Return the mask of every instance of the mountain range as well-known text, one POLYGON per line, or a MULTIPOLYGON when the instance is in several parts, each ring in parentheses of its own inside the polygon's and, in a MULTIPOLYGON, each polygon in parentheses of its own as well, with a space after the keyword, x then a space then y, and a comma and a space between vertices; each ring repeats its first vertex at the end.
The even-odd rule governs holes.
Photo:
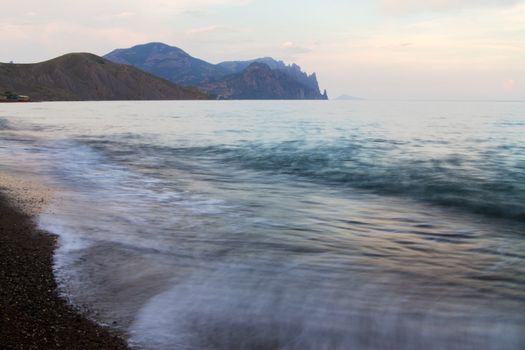
POLYGON ((29 64, 0 63, 0 93, 6 96, 29 95, 32 101, 125 100, 231 99, 328 99, 326 92, 321 94, 315 73, 308 76, 297 64, 288 65, 268 57, 244 61, 231 61, 214 64, 195 58, 178 48, 159 43, 150 43, 126 49, 115 50, 103 57, 87 53, 71 53, 44 62, 29 64))
POLYGON ((195 87, 208 93, 220 99, 328 99, 326 91, 321 94, 315 72, 308 76, 297 64, 287 65, 283 62, 268 57, 245 61, 231 61, 215 64, 193 57, 181 49, 161 43, 148 43, 125 49, 116 49, 103 57, 116 63, 130 65, 177 84, 195 87))
POLYGON ((182 87, 133 67, 114 63, 101 57, 87 53, 72 53, 44 62, 33 64, 22 64, 0 63, 0 92, 8 91, 28 95, 34 101, 68 101, 91 100, 156 100, 209 99, 208 95, 194 88, 188 87, 182 87))

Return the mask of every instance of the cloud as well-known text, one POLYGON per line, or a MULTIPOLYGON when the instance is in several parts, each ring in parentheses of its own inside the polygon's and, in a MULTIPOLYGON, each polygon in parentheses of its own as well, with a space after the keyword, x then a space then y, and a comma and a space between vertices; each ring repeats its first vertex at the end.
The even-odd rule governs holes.
POLYGON ((195 17, 202 17, 207 14, 207 12, 203 10, 185 10, 180 13, 183 15, 185 15, 195 17))
POLYGON ((470 8, 495 7, 513 6, 524 1, 521 0, 423 0, 425 1, 417 0, 380 0, 382 9, 389 14, 399 15, 422 12, 438 12, 470 8))
POLYGON ((106 21, 112 21, 130 19, 134 18, 137 14, 136 12, 128 11, 123 11, 119 12, 110 14, 105 14, 98 17, 99 20, 106 21))
POLYGON ((0 21, 15 21, 19 18, 16 9, 30 9, 33 14, 37 14, 40 19, 45 22, 65 20, 69 20, 76 23, 79 21, 88 23, 94 19, 117 18, 124 18, 139 14, 143 17, 148 17, 157 19, 164 18, 184 13, 198 13, 209 9, 213 7, 232 6, 244 6, 250 3, 250 0, 178 0, 174 1, 158 0, 149 0, 146 5, 143 1, 135 0, 120 1, 110 0, 91 0, 88 2, 73 2, 69 0, 57 0, 44 2, 40 0, 19 0, 16 5, 8 4, 0 13, 0 21))
POLYGON ((297 54, 308 53, 312 51, 310 48, 299 46, 294 43, 290 41, 285 41, 287 42, 283 42, 280 46, 281 51, 283 51, 288 54, 297 54))
POLYGON ((513 79, 506 79, 502 84, 503 90, 507 91, 508 92, 512 92, 516 90, 517 84, 515 80, 513 79))
POLYGON ((112 16, 115 18, 124 18, 136 16, 136 14, 135 12, 127 11, 122 11, 124 12, 117 13, 112 16))
POLYGON ((403 42, 397 43, 390 43, 378 46, 379 48, 388 49, 401 49, 410 47, 414 45, 413 43, 409 42, 403 42))
POLYGON ((221 30, 221 27, 220 27, 216 25, 209 25, 211 26, 200 27, 187 30, 187 32, 186 33, 191 35, 196 34, 204 34, 214 32, 221 30))
MULTIPOLYGON (((80 50, 103 54, 116 47, 123 47, 147 41, 161 41, 176 43, 191 32, 191 25, 186 17, 174 24, 175 18, 190 13, 194 14, 210 12, 216 9, 239 8, 248 5, 252 0, 149 0, 146 7, 144 1, 132 0, 91 0, 87 2, 73 2, 69 0, 54 0, 50 1, 32 0, 20 0, 15 3, 6 4, 0 12, 0 30, 4 35, 0 52, 0 61, 13 60, 24 62, 33 62, 48 59, 67 52, 80 50), (16 10, 23 9, 22 13, 16 10)), ((193 34, 219 32, 220 27, 203 27, 194 29, 193 34)))

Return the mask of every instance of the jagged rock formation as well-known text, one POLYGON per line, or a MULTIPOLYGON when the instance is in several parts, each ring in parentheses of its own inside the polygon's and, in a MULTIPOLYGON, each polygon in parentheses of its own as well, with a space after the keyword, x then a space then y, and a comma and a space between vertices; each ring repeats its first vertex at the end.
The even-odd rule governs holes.
POLYGON ((272 70, 267 64, 254 62, 239 73, 229 75, 217 82, 200 85, 203 90, 215 96, 219 99, 292 99, 296 100, 303 99, 323 99, 319 92, 297 81, 284 72, 279 70, 272 70))
POLYGON ((275 60, 269 57, 246 61, 235 61, 223 62, 215 65, 193 57, 179 48, 160 43, 151 43, 138 45, 128 49, 117 49, 103 57, 118 63, 128 64, 178 84, 194 86, 206 91, 215 91, 217 96, 222 96, 222 98, 235 99, 241 96, 250 95, 258 99, 287 99, 291 96, 302 96, 297 91, 302 89, 305 97, 293 97, 301 99, 327 99, 326 93, 321 95, 315 72, 310 75, 303 72, 297 64, 287 65, 283 62, 275 60), (258 79, 258 75, 251 75, 252 81, 250 93, 239 90, 233 91, 231 90, 248 87, 238 83, 233 83, 233 76, 243 73, 253 63, 265 64, 270 70, 283 73, 279 74, 265 75, 266 79, 255 83, 252 79, 258 79), (300 88, 294 87, 289 91, 280 89, 280 95, 270 89, 271 86, 292 87, 291 80, 304 86, 300 88), (281 80, 272 82, 269 76, 281 80), (288 77, 286 84, 283 74, 288 77))
POLYGON ((240 73, 251 64, 256 62, 259 63, 263 63, 269 66, 273 70, 280 70, 295 80, 309 87, 314 90, 319 91, 319 87, 317 79, 316 73, 309 75, 302 71, 300 66, 294 63, 290 65, 286 65, 283 61, 277 61, 270 57, 265 57, 247 61, 229 61, 220 63, 217 65, 225 69, 231 74, 240 73))
POLYGON ((72 53, 44 62, 33 64, 18 64, 0 63, 0 91, 10 91, 30 96, 32 101, 103 100, 169 100, 192 99, 208 99, 207 95, 196 89, 178 86, 171 82, 149 74, 131 66, 114 63, 103 58, 89 53, 72 53))

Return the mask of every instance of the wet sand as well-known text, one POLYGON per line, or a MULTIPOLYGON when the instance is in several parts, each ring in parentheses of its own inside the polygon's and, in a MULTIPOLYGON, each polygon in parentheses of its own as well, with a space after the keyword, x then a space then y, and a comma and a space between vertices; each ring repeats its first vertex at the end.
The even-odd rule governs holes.
POLYGON ((126 342, 116 333, 85 318, 59 296, 52 269, 53 255, 56 243, 55 237, 38 229, 32 220, 32 216, 44 207, 46 202, 46 191, 31 192, 37 189, 28 183, 22 183, 15 179, 6 180, 5 176, 0 176, 0 349, 128 349, 126 342))

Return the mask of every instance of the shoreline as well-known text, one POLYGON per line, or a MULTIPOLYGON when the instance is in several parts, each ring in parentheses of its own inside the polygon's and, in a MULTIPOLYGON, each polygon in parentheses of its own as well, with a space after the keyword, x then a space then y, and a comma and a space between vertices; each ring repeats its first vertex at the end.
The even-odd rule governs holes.
MULTIPOLYGON (((57 242, 56 237, 37 228, 33 219, 34 213, 26 208, 27 198, 20 198, 21 204, 9 194, 9 189, 0 185, 0 348, 5 349, 116 349, 129 349, 125 339, 116 331, 100 325, 86 318, 64 300, 60 296, 53 272, 53 256, 57 242)), ((43 197, 32 204, 38 205, 44 201, 43 197)))

